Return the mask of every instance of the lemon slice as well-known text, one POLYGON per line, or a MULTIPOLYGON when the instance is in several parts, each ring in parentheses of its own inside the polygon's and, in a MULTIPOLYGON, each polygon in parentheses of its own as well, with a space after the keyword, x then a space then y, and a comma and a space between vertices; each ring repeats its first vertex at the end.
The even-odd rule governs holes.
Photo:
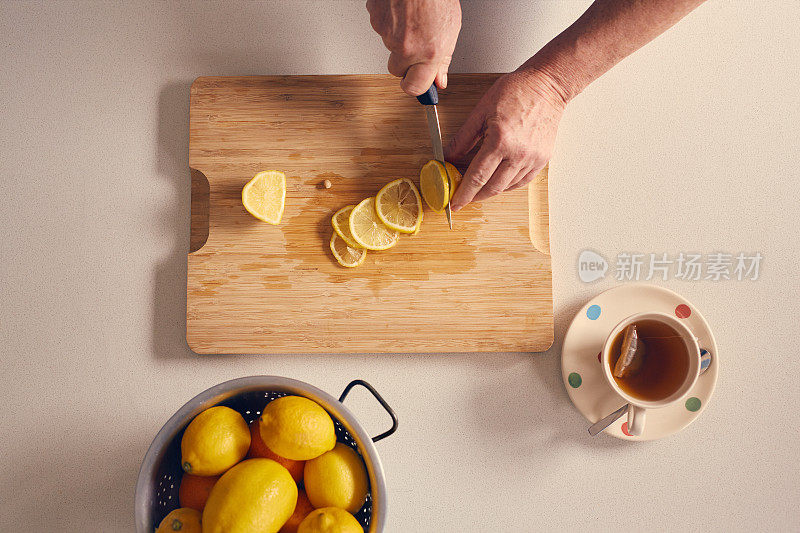
POLYGON ((423 211, 420 211, 419 217, 417 225, 412 233, 412 235, 416 235, 420 232, 421 226, 423 219, 423 211))
POLYGON ((456 190, 460 184, 462 179, 461 173, 449 162, 445 162, 447 173, 449 180, 449 198, 451 201, 453 197, 456 190))
POLYGON ((349 227, 349 218, 355 205, 349 205, 335 212, 331 220, 332 225, 335 231, 346 243, 350 248, 364 248, 354 240, 349 227))
POLYGON ((399 238, 399 233, 387 227, 383 223, 378 217, 375 207, 375 198, 371 197, 362 201, 355 207, 351 213, 349 221, 349 228, 354 240, 363 247, 370 250, 384 250, 390 248, 396 244, 399 238))
POLYGON ((420 172, 420 187, 423 197, 428 205, 435 211, 440 212, 445 209, 450 197, 450 186, 445 167, 441 162, 435 160, 431 160, 423 166, 420 172))
POLYGON ((340 265, 350 268, 360 266, 366 258, 367 250, 362 247, 351 247, 338 233, 334 232, 330 241, 330 248, 335 258, 340 265))
POLYGON ((279 224, 284 210, 286 183, 284 173, 277 171, 265 171, 257 174, 245 185, 242 191, 242 203, 246 210, 255 217, 265 222, 275 225, 279 224))
POLYGON ((421 221, 423 211, 421 198, 417 189, 413 182, 405 177, 393 181, 384 186, 375 197, 376 213, 380 220, 388 227, 402 233, 414 233, 421 221))

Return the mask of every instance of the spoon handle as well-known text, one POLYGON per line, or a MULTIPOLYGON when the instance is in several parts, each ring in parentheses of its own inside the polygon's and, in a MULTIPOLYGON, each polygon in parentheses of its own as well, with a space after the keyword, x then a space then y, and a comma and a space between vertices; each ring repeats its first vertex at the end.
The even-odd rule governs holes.
POLYGON ((621 417, 629 410, 629 404, 626 404, 621 407, 592 425, 588 429, 588 431, 591 436, 595 436, 621 417))

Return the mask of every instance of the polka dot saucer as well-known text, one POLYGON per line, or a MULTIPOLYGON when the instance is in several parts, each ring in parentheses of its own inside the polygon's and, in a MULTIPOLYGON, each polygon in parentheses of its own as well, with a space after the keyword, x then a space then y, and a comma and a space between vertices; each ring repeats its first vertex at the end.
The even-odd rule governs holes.
POLYGON ((587 303, 574 318, 565 336, 562 351, 562 372, 565 385, 572 402, 590 423, 594 423, 624 405, 625 401, 615 393, 604 380, 600 359, 603 344, 613 328, 626 317, 639 312, 656 311, 673 314, 683 320, 696 337, 701 348, 701 373, 696 384, 683 400, 662 408, 648 410, 643 435, 634 437, 627 433, 627 416, 623 416, 603 432, 625 440, 654 440, 674 434, 692 423, 703 411, 712 397, 718 377, 719 357, 713 334, 705 319, 693 305, 677 293, 661 287, 645 284, 626 284, 603 292, 587 303))

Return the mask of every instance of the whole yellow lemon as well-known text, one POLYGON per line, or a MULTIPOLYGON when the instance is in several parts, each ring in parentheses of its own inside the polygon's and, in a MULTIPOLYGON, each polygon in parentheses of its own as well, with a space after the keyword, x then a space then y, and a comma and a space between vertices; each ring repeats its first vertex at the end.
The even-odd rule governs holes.
POLYGON ((202 533, 201 522, 201 513, 195 509, 187 508, 180 508, 172 511, 162 520, 155 533, 172 533, 176 532, 187 533, 202 533))
POLYGON ((298 533, 363 533, 363 529, 355 517, 343 509, 331 507, 317 509, 309 514, 300 524, 298 528, 298 533))
POLYGON ((358 454, 350 447, 338 442, 333 449, 314 459, 307 461, 304 468, 304 484, 309 499, 315 508, 328 507, 338 507, 353 513, 357 512, 365 502, 368 489, 368 476, 364 463, 358 454))
POLYGON ((271 401, 263 410, 260 426, 261 438, 271 451, 282 457, 297 461, 312 459, 332 449, 336 442, 334 425, 330 416, 322 407, 312 400, 298 396, 286 396, 271 401))
POLYGON ((220 475, 245 457, 249 448, 251 439, 249 429, 243 417, 235 410, 222 406, 216 406, 203 411, 193 419, 186 429, 181 442, 182 466, 185 472, 200 476, 220 475))
POLYGON ((257 458, 243 461, 230 469, 219 479, 212 489, 202 515, 203 533, 277 533, 292 514, 297 503, 298 489, 287 469, 271 459, 257 458))

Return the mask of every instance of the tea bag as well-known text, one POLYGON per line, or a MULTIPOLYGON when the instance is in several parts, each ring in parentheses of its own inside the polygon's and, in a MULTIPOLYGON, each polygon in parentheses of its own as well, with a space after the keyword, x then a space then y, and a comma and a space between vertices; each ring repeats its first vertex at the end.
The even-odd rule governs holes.
POLYGON ((621 378, 631 377, 640 371, 645 358, 645 348, 644 344, 639 338, 636 324, 631 324, 625 328, 621 349, 621 353, 616 362, 613 373, 614 377, 621 378))

